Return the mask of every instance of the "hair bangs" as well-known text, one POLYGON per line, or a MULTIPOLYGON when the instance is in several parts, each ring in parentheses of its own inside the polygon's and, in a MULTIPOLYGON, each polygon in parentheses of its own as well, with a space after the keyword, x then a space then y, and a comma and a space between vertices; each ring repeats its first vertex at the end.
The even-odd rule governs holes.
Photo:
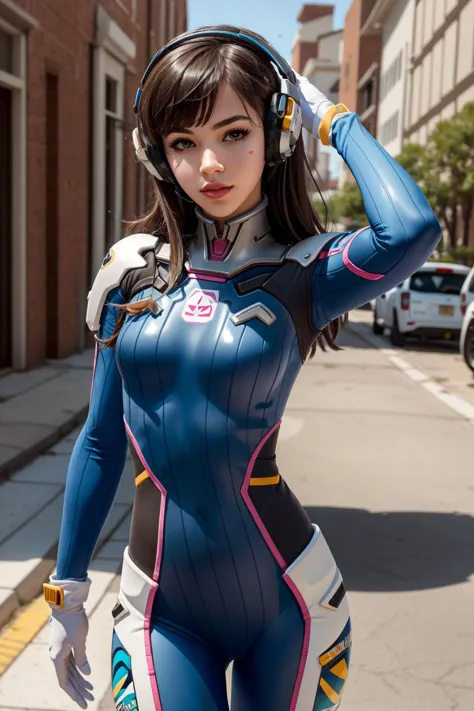
POLYGON ((163 137, 175 130, 205 125, 210 119, 214 110, 219 89, 226 80, 242 101, 245 111, 250 118, 248 107, 252 107, 263 117, 271 95, 277 89, 275 85, 276 75, 270 66, 262 66, 261 58, 241 46, 216 40, 196 39, 169 52, 155 68, 149 80, 150 89, 142 99, 140 117, 145 135, 152 143, 158 135, 163 137))
POLYGON ((156 89, 151 106, 144 106, 145 112, 148 116, 151 133, 164 136, 175 130, 205 125, 209 120, 214 110, 218 93, 226 72, 225 63, 215 47, 200 48, 190 45, 185 52, 182 47, 172 51, 159 66, 153 79, 156 89))

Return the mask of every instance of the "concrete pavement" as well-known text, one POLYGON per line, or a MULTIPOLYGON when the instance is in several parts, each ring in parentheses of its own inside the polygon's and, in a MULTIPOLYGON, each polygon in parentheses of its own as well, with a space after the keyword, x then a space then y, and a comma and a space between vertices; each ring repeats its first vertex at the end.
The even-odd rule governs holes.
POLYGON ((0 379, 0 482, 0 567, 0 627, 20 605, 30 601, 40 591, 43 581, 53 569, 62 505, 62 498, 68 461, 77 433, 70 434, 73 427, 85 419, 88 406, 93 358, 93 349, 80 355, 50 364, 27 373, 14 373, 0 379))
MULTIPOLYGON (((472 544, 474 531, 472 513, 474 506, 472 425, 468 417, 453 409, 394 362, 390 343, 369 333, 370 313, 357 312, 350 317, 355 323, 342 339, 348 348, 342 353, 320 353, 303 370, 290 399, 283 424, 278 453, 280 471, 329 540, 350 590, 355 639, 352 666, 343 707, 351 711, 394 711, 403 708, 437 711, 470 711, 474 706, 474 655, 469 644, 474 634, 474 623, 467 617, 474 601, 472 544)), ((1 486, 0 547, 0 585, 9 569, 9 590, 17 599, 34 597, 26 563, 33 561, 38 588, 54 564, 54 548, 43 558, 31 547, 45 530, 58 534, 61 497, 68 457, 77 433, 73 433, 1 486), (27 496, 33 485, 36 497, 27 496)), ((97 699, 90 710, 111 711, 114 707, 108 691, 111 608, 115 601, 118 566, 127 539, 133 478, 124 474, 121 488, 102 538, 110 540, 96 555, 92 572, 90 656, 97 699)), ((46 648, 48 627, 43 627, 0 677, 0 710, 41 709, 64 711, 76 708, 56 685, 46 648), (25 678, 37 680, 26 686, 25 678)), ((445 390, 474 405, 470 373, 456 359, 456 354, 414 348, 396 354, 445 390)), ((83 367, 82 387, 77 387, 77 403, 89 395, 91 354, 89 364, 83 367)), ((53 386, 43 390, 42 402, 55 401, 53 386)), ((29 609, 17 610, 17 620, 29 609)))

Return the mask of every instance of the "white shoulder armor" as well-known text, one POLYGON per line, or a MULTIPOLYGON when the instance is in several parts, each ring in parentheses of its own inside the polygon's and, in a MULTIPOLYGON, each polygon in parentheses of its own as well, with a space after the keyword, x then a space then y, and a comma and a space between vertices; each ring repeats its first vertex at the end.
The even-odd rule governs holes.
POLYGON ((285 259, 298 262, 301 266, 305 267, 313 263, 329 241, 341 233, 336 232, 331 233, 325 233, 306 238, 294 245, 285 255, 285 259))
POLYGON ((120 284, 125 274, 131 269, 147 265, 145 259, 140 255, 146 248, 154 248, 159 240, 154 235, 142 233, 137 233, 124 238, 113 245, 105 257, 88 296, 86 319, 87 324, 91 331, 95 331, 99 329, 102 310, 108 293, 120 284))

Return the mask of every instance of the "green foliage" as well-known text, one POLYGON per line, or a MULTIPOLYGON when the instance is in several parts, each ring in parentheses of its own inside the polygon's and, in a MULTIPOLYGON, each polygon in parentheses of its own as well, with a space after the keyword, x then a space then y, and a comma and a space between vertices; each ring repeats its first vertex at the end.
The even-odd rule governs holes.
MULTIPOLYGON (((397 157, 398 161, 421 187, 438 217, 448 233, 448 249, 455 249, 458 232, 459 218, 462 218, 462 246, 467 248, 471 222, 474 209, 474 102, 470 102, 449 120, 439 121, 429 138, 426 147, 411 143, 405 144, 401 154, 397 157)), ((458 255, 464 254, 464 258, 469 258, 468 252, 457 252, 458 255)))
POLYGON ((429 260, 433 261, 453 263, 466 265, 470 267, 474 267, 474 248, 459 246, 461 247, 455 247, 437 256, 432 256, 429 260))
POLYGON ((312 197, 312 203, 318 215, 323 219, 326 215, 332 223, 342 223, 345 229, 352 230, 363 226, 367 224, 367 220, 361 194, 357 185, 353 184, 346 184, 346 186, 332 197, 323 203, 319 195, 315 194, 312 197))
POLYGON ((357 184, 347 184, 334 196, 332 200, 337 221, 343 223, 346 229, 350 230, 359 228, 367 224, 367 219, 361 194, 357 184))

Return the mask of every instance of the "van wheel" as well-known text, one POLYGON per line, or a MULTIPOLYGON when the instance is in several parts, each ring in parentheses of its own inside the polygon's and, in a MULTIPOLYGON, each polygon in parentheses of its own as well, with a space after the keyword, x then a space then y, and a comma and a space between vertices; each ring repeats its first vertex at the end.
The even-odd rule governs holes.
POLYGON ((464 343, 464 349, 463 356, 468 367, 474 372, 474 321, 471 321, 467 331, 464 343))
POLYGON ((406 338, 404 334, 399 331, 398 320, 396 312, 394 310, 393 317, 393 324, 391 328, 390 336, 390 340, 393 345, 397 347, 404 347, 406 338))
POLYGON ((372 329, 373 333, 377 335, 383 335, 384 331, 384 327, 379 324, 377 320, 377 313, 375 309, 374 310, 372 329))

